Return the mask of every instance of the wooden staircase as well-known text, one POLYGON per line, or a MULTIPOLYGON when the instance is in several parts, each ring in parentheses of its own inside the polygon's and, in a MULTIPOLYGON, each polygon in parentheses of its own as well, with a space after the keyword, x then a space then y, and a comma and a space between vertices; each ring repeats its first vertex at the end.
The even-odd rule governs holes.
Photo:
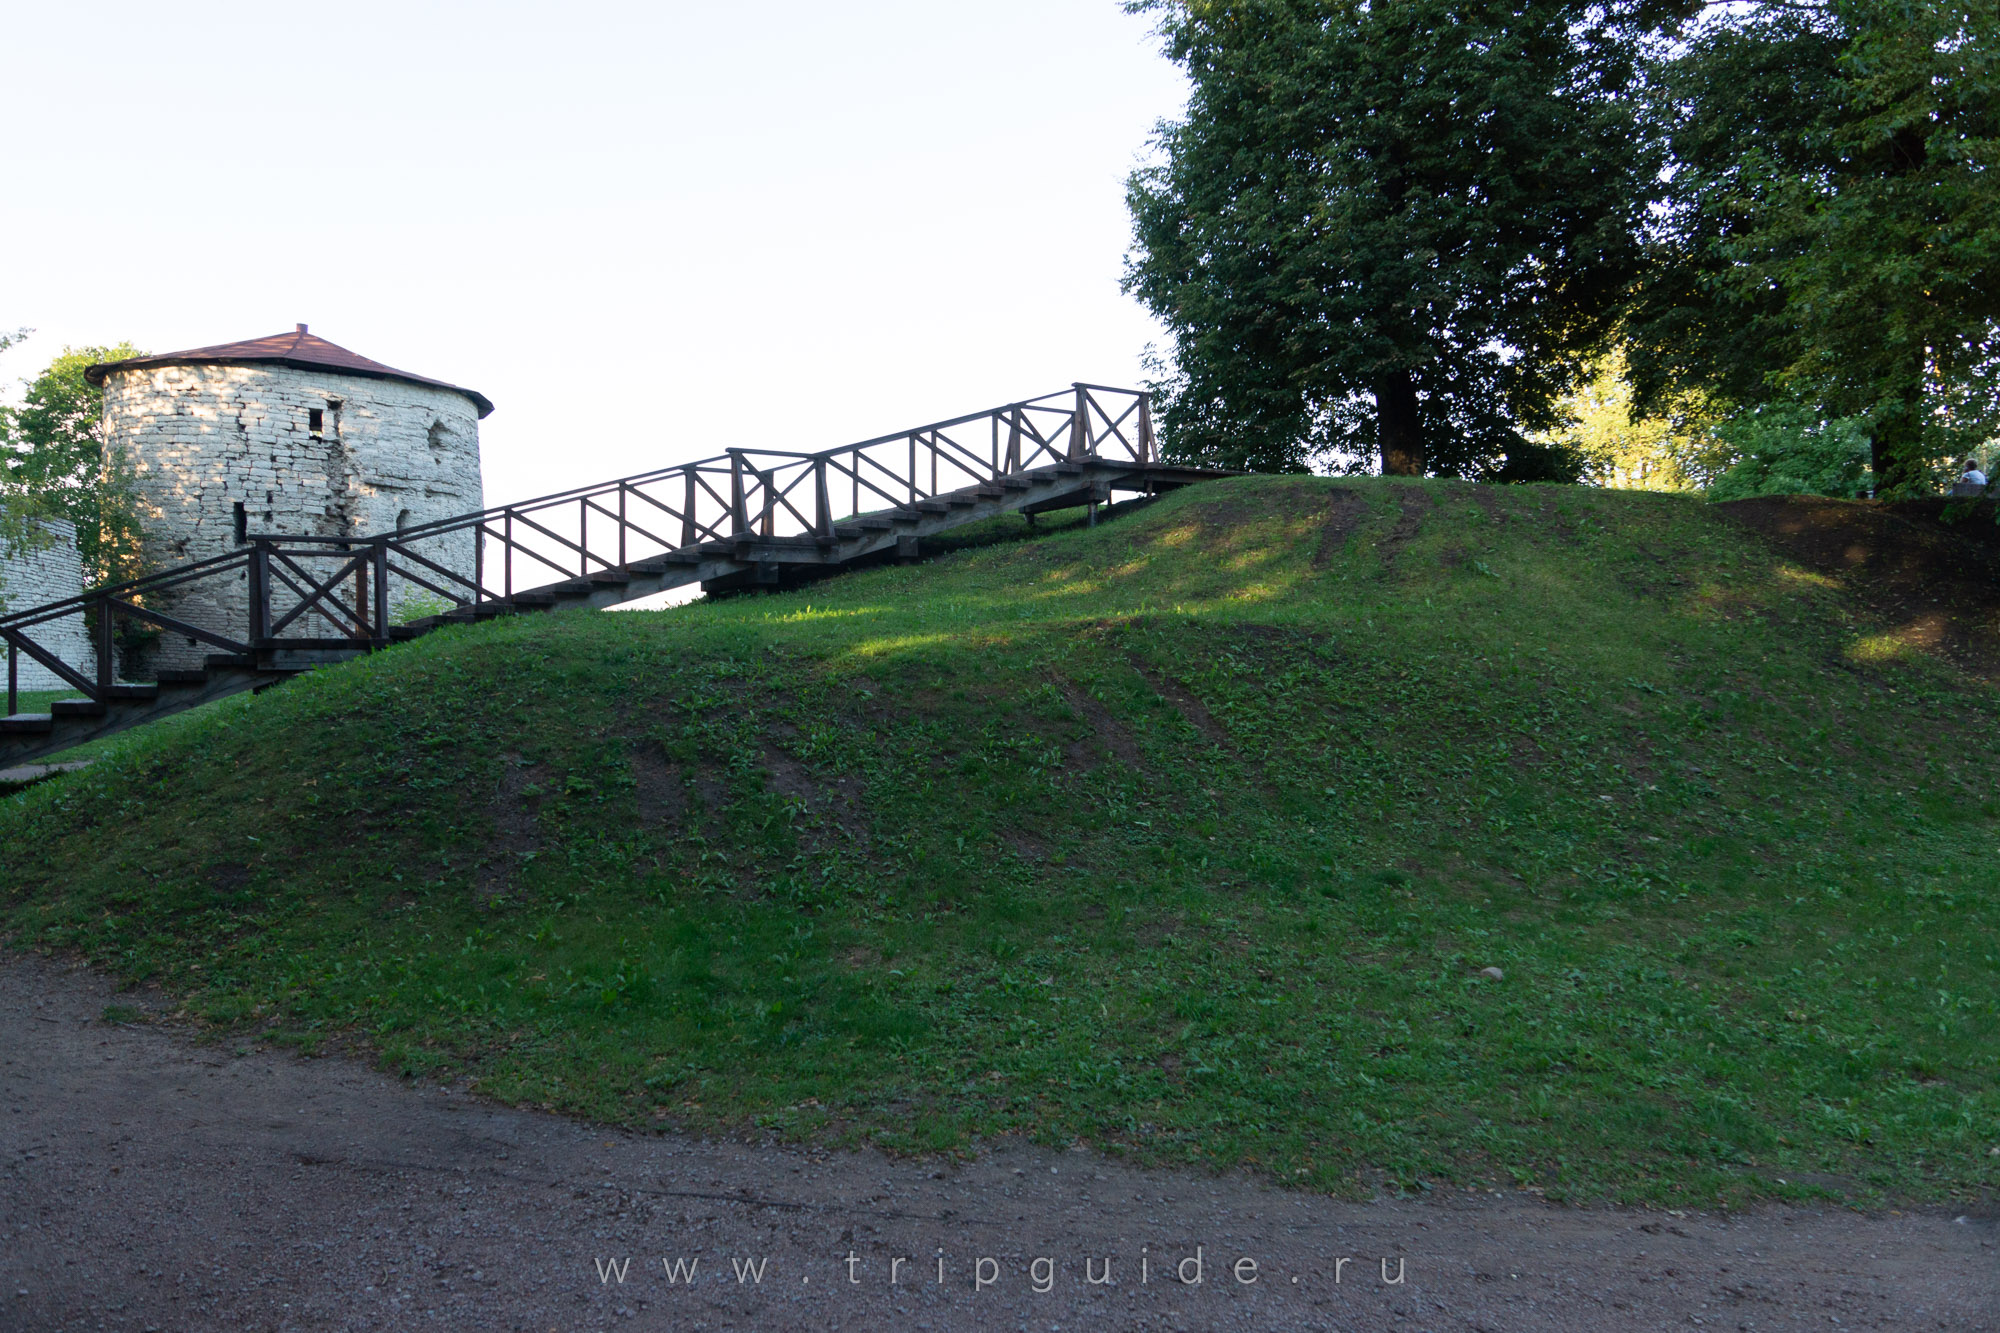
POLYGON ((789 535, 743 532, 708 539, 538 586, 470 600, 453 611, 388 627, 371 638, 210 655, 200 670, 161 670, 155 682, 98 684, 89 697, 56 700, 47 714, 13 714, 0 719, 0 768, 26 763, 237 693, 262 690, 285 679, 396 642, 410 641, 444 625, 571 608, 608 608, 697 582, 710 594, 782 589, 874 564, 922 558, 924 539, 1012 512, 1031 515, 1079 506, 1107 504, 1114 489, 1150 495, 1228 474, 1160 464, 1147 457, 1123 460, 1087 457, 1025 469, 820 526, 824 529, 789 535))

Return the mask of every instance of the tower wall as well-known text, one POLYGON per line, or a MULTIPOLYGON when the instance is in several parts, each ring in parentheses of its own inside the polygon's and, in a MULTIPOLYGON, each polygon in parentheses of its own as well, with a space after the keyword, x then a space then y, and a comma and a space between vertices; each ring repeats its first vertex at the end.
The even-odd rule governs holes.
MULTIPOLYGON (((7 612, 17 612, 75 597, 83 591, 84 580, 74 525, 66 520, 37 520, 37 537, 26 549, 13 553, 0 552, 0 597, 7 612)), ((53 652, 61 661, 90 678, 95 675, 96 661, 85 616, 70 615, 35 628, 31 635, 39 645, 53 652)), ((64 680, 23 652, 15 659, 16 687, 22 691, 73 690, 64 680)))
MULTIPOLYGON (((464 395, 444 389, 323 370, 251 364, 184 364, 111 370, 104 380, 104 419, 107 456, 127 468, 137 492, 145 566, 155 570, 240 549, 237 505, 247 531, 358 538, 482 508, 477 409, 464 395)), ((195 581, 160 610, 240 639, 248 630, 247 576, 195 581)), ((474 574, 474 537, 461 533, 422 544, 425 557, 469 578, 474 574)), ((214 649, 167 632, 152 655, 154 668, 196 664, 214 649)), ((392 590, 392 609, 423 591, 399 580, 392 590)), ((331 633, 324 621, 287 632, 307 635, 331 633)), ((334 566, 316 561, 322 579, 334 566)))

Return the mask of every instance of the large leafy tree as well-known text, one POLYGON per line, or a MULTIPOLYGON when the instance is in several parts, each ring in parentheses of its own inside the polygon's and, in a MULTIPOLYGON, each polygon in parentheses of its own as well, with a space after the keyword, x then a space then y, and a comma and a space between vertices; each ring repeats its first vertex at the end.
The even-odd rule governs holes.
POLYGON ((1548 455, 1523 437, 1557 424, 1557 404, 1607 342, 1641 259, 1639 233, 1660 167, 1638 125, 1636 89, 1647 37, 1690 7, 1671 0, 1134 0, 1133 9, 1157 13, 1168 50, 1192 80, 1187 118, 1160 130, 1161 160, 1129 182, 1136 237, 1126 284, 1167 326, 1175 339, 1163 420, 1168 448, 1183 458, 1271 471, 1378 457, 1389 474, 1545 474, 1548 455))
POLYGON ((2000 431, 2000 69, 1994 58, 2000 23, 1993 0, 1785 0, 1729 7, 1713 16, 1662 73, 1655 116, 1673 157, 1672 196, 1658 233, 1656 261, 1633 316, 1631 365, 1641 409, 1675 395, 1701 391, 1735 405, 1801 403, 1824 418, 1867 418, 1877 489, 1922 484, 1935 460, 2000 431))
POLYGON ((38 377, 28 383, 21 405, 8 413, 0 443, 0 488, 17 498, 23 509, 35 515, 68 519, 74 523, 87 578, 96 583, 135 574, 139 533, 129 484, 113 460, 106 460, 102 432, 102 391, 84 380, 83 371, 90 364, 145 354, 127 343, 111 347, 65 348, 38 377))

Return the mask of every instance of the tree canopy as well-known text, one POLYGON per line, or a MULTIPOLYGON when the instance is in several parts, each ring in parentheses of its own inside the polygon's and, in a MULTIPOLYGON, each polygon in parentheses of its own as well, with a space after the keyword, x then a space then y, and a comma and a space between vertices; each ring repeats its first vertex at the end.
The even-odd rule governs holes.
POLYGON ((1162 410, 1169 443, 1181 456, 1267 471, 1377 456, 1388 473, 1498 474, 1548 469, 1550 460, 1525 437, 1556 422, 1554 405, 1608 341, 1644 253, 1638 235, 1661 166, 1635 98, 1647 36, 1681 12, 1674 4, 1521 0, 1142 0, 1134 7, 1158 13, 1168 49, 1192 80, 1188 117, 1160 131, 1161 162, 1134 175, 1129 192, 1136 236, 1126 284, 1173 332, 1173 379, 1162 410))
POLYGON ((1867 418, 1877 489, 1926 484, 1932 465, 2000 432, 2000 71, 1995 65, 1996 7, 1988 0, 1829 0, 1733 7, 1701 27, 1681 53, 1661 64, 1650 121, 1668 150, 1674 173, 1650 266, 1632 311, 1632 366, 1641 410, 1671 395, 1704 392, 1745 407, 1790 402, 1824 418, 1867 418))
POLYGON ((17 513, 73 521, 87 581, 105 582, 136 573, 138 530, 129 486, 115 460, 105 459, 101 426, 102 391, 84 380, 83 371, 90 364, 144 355, 139 349, 124 343, 107 347, 65 348, 38 377, 28 382, 21 405, 0 418, 0 490, 13 498, 17 513))
POLYGON ((1876 488, 1927 484, 1936 461, 2000 433, 2000 96, 1994 0, 1759 0, 1703 7, 1698 0, 1567 3, 1562 0, 1138 0, 1191 80, 1186 118, 1160 128, 1157 160, 1129 182, 1135 236, 1126 283, 1171 331, 1161 416, 1168 449, 1181 457, 1268 471, 1327 465, 1500 478, 1562 475, 1589 463, 1570 448, 1577 404, 1614 342, 1629 361, 1632 419, 1761 413, 1817 440, 1829 422, 1864 423, 1876 488))

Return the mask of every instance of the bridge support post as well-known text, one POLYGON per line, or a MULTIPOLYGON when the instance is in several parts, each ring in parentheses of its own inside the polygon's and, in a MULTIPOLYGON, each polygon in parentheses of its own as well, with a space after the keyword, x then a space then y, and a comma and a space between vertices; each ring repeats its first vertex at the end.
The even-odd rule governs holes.
POLYGON ((915 535, 898 535, 896 547, 896 556, 898 563, 911 563, 921 559, 921 538, 915 535))

